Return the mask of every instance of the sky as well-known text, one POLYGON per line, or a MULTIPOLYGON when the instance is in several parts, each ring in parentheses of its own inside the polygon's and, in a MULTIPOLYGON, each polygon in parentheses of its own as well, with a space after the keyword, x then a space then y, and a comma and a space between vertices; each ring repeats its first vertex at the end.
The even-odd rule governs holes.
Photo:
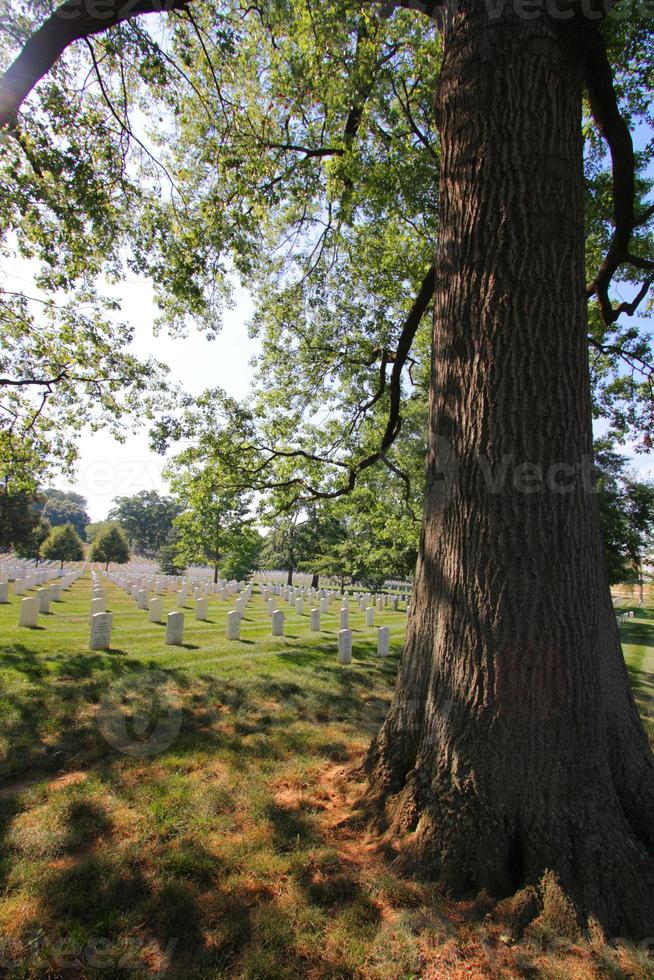
MULTIPOLYGON (((121 284, 122 318, 136 325, 134 342, 131 349, 141 356, 152 356, 169 365, 171 381, 178 381, 188 393, 198 394, 206 388, 221 387, 231 396, 241 399, 248 393, 253 373, 249 362, 259 349, 259 342, 248 337, 247 322, 254 307, 247 291, 237 290, 235 308, 224 311, 224 327, 216 340, 209 341, 197 331, 192 331, 186 339, 173 339, 163 332, 155 337, 152 327, 157 313, 149 280, 133 278, 121 284)), ((106 432, 83 432, 80 442, 80 456, 75 480, 61 478, 51 481, 57 488, 81 493, 88 501, 87 511, 93 521, 104 520, 116 496, 129 496, 144 490, 155 490, 166 494, 167 486, 161 474, 166 460, 150 450, 148 444, 148 422, 121 444, 106 432)))

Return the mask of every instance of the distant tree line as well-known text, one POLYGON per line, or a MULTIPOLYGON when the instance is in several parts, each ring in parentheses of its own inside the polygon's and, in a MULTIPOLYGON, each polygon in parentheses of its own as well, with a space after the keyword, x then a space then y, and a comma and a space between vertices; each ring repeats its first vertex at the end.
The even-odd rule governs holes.
MULTIPOLYGON (((37 493, 0 491, 0 551, 14 550, 20 557, 79 562, 86 552, 90 560, 104 563, 128 561, 130 555, 158 560, 163 572, 176 575, 192 564, 212 565, 215 577, 243 578, 258 567, 286 569, 290 583, 296 570, 337 580, 342 588, 355 582, 377 590, 387 578, 412 575, 416 560, 419 528, 413 510, 383 482, 383 474, 374 473, 346 498, 275 513, 269 500, 260 505, 258 517, 264 533, 257 529, 252 512, 252 494, 231 491, 215 462, 198 464, 196 447, 177 457, 168 470, 173 496, 165 496, 151 490, 116 498, 105 521, 90 523, 86 499, 77 493, 49 488, 37 493)), ((599 441, 595 445, 595 464, 604 542, 611 583, 645 583, 654 553, 654 483, 634 477, 627 458, 617 452, 610 441, 599 441)))

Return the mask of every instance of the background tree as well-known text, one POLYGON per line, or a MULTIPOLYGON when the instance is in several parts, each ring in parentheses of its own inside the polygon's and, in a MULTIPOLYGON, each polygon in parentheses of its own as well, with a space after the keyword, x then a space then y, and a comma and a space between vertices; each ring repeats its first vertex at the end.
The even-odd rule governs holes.
POLYGON ((41 512, 42 500, 37 494, 24 491, 13 493, 3 487, 0 491, 0 551, 8 552, 13 549, 28 548, 32 545, 35 530, 42 523, 41 512))
POLYGON ((42 557, 49 560, 60 561, 62 570, 65 561, 75 562, 84 561, 84 551, 82 542, 74 526, 69 523, 54 527, 43 544, 41 551, 42 557))
POLYGON ((168 469, 167 474, 173 492, 185 509, 175 520, 174 525, 177 538, 176 553, 179 561, 186 565, 210 563, 214 572, 214 582, 218 581, 221 570, 237 567, 245 574, 255 567, 259 549, 258 535, 254 536, 251 528, 252 520, 248 517, 251 500, 249 496, 237 494, 229 485, 221 468, 199 462, 197 449, 192 449, 180 454, 168 469))
POLYGON ((124 530, 135 553, 153 558, 169 540, 172 534, 174 521, 181 511, 180 504, 169 497, 159 495, 156 491, 142 491, 135 495, 127 497, 117 497, 108 515, 108 520, 118 522, 124 530))
POLYGON ((33 560, 38 564, 42 556, 42 548, 51 531, 51 527, 48 521, 37 513, 32 520, 21 526, 21 538, 14 540, 13 547, 18 557, 33 560))
POLYGON ((176 530, 174 528, 170 539, 160 550, 157 559, 160 568, 163 574, 170 575, 180 575, 184 572, 186 567, 183 561, 179 556, 179 538, 176 530))
POLYGON ((629 469, 629 460, 614 449, 608 440, 601 440, 595 446, 595 462, 602 534, 611 584, 640 582, 642 599, 643 566, 651 554, 652 534, 654 530, 654 487, 651 482, 638 480, 629 469))
POLYGON ((295 570, 304 567, 306 571, 314 572, 316 570, 308 567, 315 553, 311 550, 312 537, 307 527, 308 519, 297 510, 292 514, 284 514, 272 519, 268 532, 264 538, 260 556, 263 566, 268 569, 283 570, 287 572, 287 584, 292 585, 295 570))
POLYGON ((128 562, 130 557, 129 544, 123 530, 117 523, 109 524, 100 531, 94 539, 89 554, 90 561, 104 563, 107 571, 110 563, 124 564, 128 562))
POLYGON ((113 522, 105 520, 105 521, 94 522, 85 526, 85 540, 89 543, 93 543, 98 535, 104 530, 110 526, 113 522))
POLYGON ((82 495, 72 492, 66 492, 49 488, 43 491, 43 515, 53 527, 67 524, 71 524, 80 538, 84 541, 86 527, 91 521, 86 511, 87 501, 82 495))

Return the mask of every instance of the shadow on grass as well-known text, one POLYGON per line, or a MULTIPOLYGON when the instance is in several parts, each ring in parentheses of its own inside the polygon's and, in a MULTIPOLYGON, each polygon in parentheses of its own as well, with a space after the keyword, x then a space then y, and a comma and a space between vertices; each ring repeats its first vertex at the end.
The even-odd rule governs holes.
POLYGON ((650 740, 654 739, 654 673, 644 670, 632 665, 628 665, 628 671, 635 701, 650 740))
MULTIPOLYGON (((26 924, 55 944, 58 936, 80 937, 82 949, 91 937, 106 936, 118 944, 138 939, 149 946, 131 975, 146 975, 163 950, 174 950, 168 976, 348 977, 361 974, 351 960, 371 943, 380 924, 380 913, 367 873, 341 860, 325 835, 319 814, 322 798, 279 798, 273 788, 290 769, 306 778, 306 767, 322 768, 322 761, 351 759, 352 744, 380 725, 390 699, 390 682, 396 664, 377 660, 372 645, 361 650, 358 662, 344 670, 337 665, 333 644, 272 653, 269 665, 251 675, 191 674, 182 669, 163 670, 154 657, 142 662, 101 652, 40 659, 24 648, 12 648, 0 662, 24 674, 24 686, 2 695, 2 729, 8 744, 20 742, 8 765, 24 778, 37 771, 58 772, 73 767, 93 772, 82 785, 39 790, 36 796, 0 801, 0 875, 20 876, 17 837, 6 830, 24 809, 28 847, 40 822, 45 833, 60 833, 56 860, 33 861, 28 870, 30 892, 39 914, 26 924), (113 681, 152 670, 163 673, 179 688, 182 726, 175 741, 155 758, 134 761, 103 744, 95 725, 93 710, 113 681), (232 782, 212 784, 212 764, 228 769, 232 782), (329 956, 316 936, 333 927, 329 956), (288 897, 297 894, 297 904, 289 916, 288 897)), ((45 952, 44 976, 63 973, 45 952)), ((409 969, 390 967, 385 975, 410 975, 409 969)), ((95 975, 84 960, 76 975, 95 975)))
POLYGON ((619 626, 621 641, 624 644, 642 648, 654 649, 654 631, 649 623, 644 623, 633 620, 629 620, 619 626))

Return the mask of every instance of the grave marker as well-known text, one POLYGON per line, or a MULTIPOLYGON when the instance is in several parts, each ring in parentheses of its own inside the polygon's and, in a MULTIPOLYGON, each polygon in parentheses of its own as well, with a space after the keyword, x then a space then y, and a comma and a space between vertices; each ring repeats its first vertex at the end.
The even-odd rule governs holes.
POLYGON ((149 600, 149 622, 156 623, 161 623, 163 615, 163 599, 155 597, 149 600))
POLYGON ((38 607, 36 597, 28 597, 21 600, 19 611, 19 616, 18 627, 36 627, 38 620, 38 607))
POLYGON ((91 626, 89 644, 90 650, 108 650, 110 647, 112 627, 112 614, 104 612, 100 612, 93 615, 91 619, 91 626))
POLYGON ((350 664, 352 661, 352 631, 348 629, 340 629, 338 635, 338 662, 341 664, 350 664))
POLYGON ((181 612, 172 612, 168 614, 167 621, 165 641, 166 645, 182 645, 183 640, 184 620, 184 614, 181 612))
POLYGON ((227 617, 226 632, 226 636, 227 640, 234 641, 240 640, 241 617, 238 611, 235 610, 228 613, 227 617))
POLYGON ((377 655, 381 657, 385 657, 388 656, 390 649, 390 627, 384 626, 379 628, 378 634, 377 655))

